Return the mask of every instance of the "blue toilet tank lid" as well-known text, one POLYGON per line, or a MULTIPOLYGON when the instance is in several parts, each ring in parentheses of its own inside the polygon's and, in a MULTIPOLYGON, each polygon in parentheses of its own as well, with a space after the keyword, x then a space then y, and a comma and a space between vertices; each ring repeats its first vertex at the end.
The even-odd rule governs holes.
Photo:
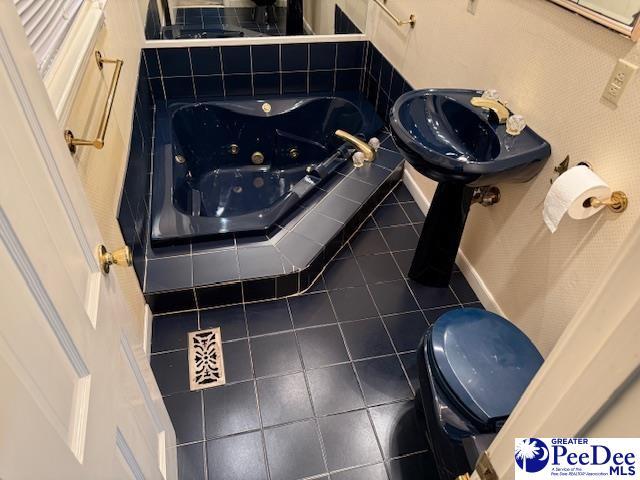
POLYGON ((487 424, 508 416, 543 362, 542 356, 526 335, 511 323, 499 315, 479 309, 465 308, 448 312, 440 317, 432 327, 430 346, 440 375, 465 409, 473 414, 477 420, 487 424))

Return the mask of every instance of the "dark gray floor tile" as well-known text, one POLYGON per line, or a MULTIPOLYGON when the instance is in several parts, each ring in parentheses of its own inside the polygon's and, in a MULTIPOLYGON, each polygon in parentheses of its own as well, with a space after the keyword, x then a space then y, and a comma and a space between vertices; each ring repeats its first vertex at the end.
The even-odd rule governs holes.
POLYGON ((258 394, 261 416, 265 427, 277 425, 313 417, 313 413, 303 372, 289 375, 261 379, 257 381, 258 394))
POLYGON ((426 217, 422 212, 419 206, 414 202, 412 203, 407 203, 402 205, 402 207, 412 223, 420 224, 421 225, 424 221, 426 217))
POLYGON ((425 425, 420 424, 415 412, 414 401, 408 401, 375 407, 370 409, 372 420, 382 448, 385 460, 426 450, 428 447, 425 434, 425 425))
POLYGON ((388 480, 388 478, 384 464, 378 462, 378 464, 342 471, 331 475, 332 480, 388 480))
POLYGON ((301 370, 302 366, 299 355, 294 332, 285 333, 253 338, 250 341, 255 374, 258 377, 291 373, 301 370))
POLYGON ((371 255, 357 258, 357 261, 361 269, 366 281, 369 285, 377 283, 403 279, 403 276, 390 253, 383 253, 385 254, 371 255))
POLYGON ((299 328, 336 323, 336 318, 327 292, 320 292, 318 293, 301 295, 289 298, 288 300, 295 327, 299 328))
POLYGON ((401 361, 409 379, 411 385, 415 394, 420 388, 419 379, 417 364, 417 352, 408 352, 399 355, 401 361))
POLYGON ((411 351, 416 350, 422 338, 428 327, 426 320, 422 312, 412 312, 408 313, 400 314, 384 317, 383 319, 395 347, 398 352, 411 351))
POLYGON ((342 469, 376 462, 382 459, 373 429, 366 411, 361 410, 329 416, 319 419, 320 428, 326 453, 328 467, 330 471, 342 469))
POLYGON ((446 306, 457 305, 459 302, 450 287, 443 288, 426 286, 410 280, 409 283, 412 290, 422 309, 428 309, 446 306))
POLYGON ((395 196, 399 202, 413 202, 415 201, 412 195, 404 183, 400 183, 394 190, 393 192, 395 196))
POLYGON ((452 276, 450 283, 451 287, 462 304, 463 303, 468 303, 477 302, 478 298, 473 290, 461 272, 455 272, 452 276))
POLYGON ((386 283, 370 285, 370 289, 375 302, 379 310, 382 315, 392 314, 418 310, 419 308, 411 292, 407 286, 404 280, 386 283))
POLYGON ((353 359, 359 359, 380 356, 394 353, 394 349, 383 324, 379 317, 374 318, 345 323, 344 322, 341 326, 350 354, 353 359))
POLYGON ((197 391, 193 392, 189 391, 172 395, 164 398, 164 402, 170 417, 176 433, 176 443, 179 444, 202 441, 203 437, 202 398, 201 392, 197 391))
POLYGON ((403 274, 404 278, 408 277, 409 270, 415 253, 414 251, 403 251, 401 252, 395 252, 392 254, 394 258, 399 266, 403 274))
POLYGON ((364 278, 361 273, 355 258, 347 258, 349 259, 336 260, 330 263, 323 274, 327 289, 337 289, 350 287, 361 286, 365 284, 364 278))
POLYGON ((412 396, 412 392, 398 358, 395 356, 391 356, 361 361, 355 363, 357 373, 365 395, 365 401, 368 406, 392 402, 398 400, 407 399, 412 396))
POLYGON ((268 479, 264 458, 262 436, 260 432, 254 432, 207 441, 207 461, 209 480, 264 480, 268 479))
POLYGON ((390 251, 379 230, 363 230, 358 233, 354 239, 350 242, 353 253, 357 256, 361 256, 387 252, 390 251))
POLYGON ((180 480, 206 480, 204 464, 204 453, 205 443, 201 442, 177 447, 177 452, 178 474, 180 480))
POLYGON ((180 351, 156 354, 152 355, 150 363, 160 390, 162 395, 166 395, 189 390, 188 353, 186 349, 180 351))
POLYGON ((188 332, 194 331, 198 329, 198 314, 196 311, 165 315, 156 315, 153 319, 153 323, 151 347, 153 353, 187 348, 188 340, 188 332))
POLYGON ((314 405, 317 415, 325 415, 339 413, 364 407, 364 401, 353 368, 351 364, 343 364, 309 371, 307 374, 314 405))
POLYGON ((398 251, 409 250, 414 251, 417 246, 419 237, 411 225, 404 225, 402 226, 392 227, 380 229, 381 233, 389 247, 390 251, 394 252, 398 251))
POLYGON ((207 329, 217 327, 221 327, 221 334, 223 342, 240 338, 248 337, 247 333, 246 322, 244 313, 244 309, 242 305, 233 306, 210 309, 200 311, 200 329, 207 329))
POLYGON ((362 224, 361 229, 362 231, 366 230, 377 229, 378 227, 372 215, 362 224))
POLYGON ((389 462, 389 472, 391 480, 405 480, 428 479, 435 479, 439 478, 435 465, 435 462, 431 453, 422 453, 393 460, 389 462))
POLYGON ((425 310, 423 312, 426 318, 428 323, 431 324, 435 323, 441 316, 450 311, 459 309, 461 307, 457 305, 453 306, 431 309, 425 310))
POLYGON ((226 343, 223 346, 223 353, 226 381, 228 383, 243 381, 253 379, 253 374, 248 340, 245 339, 226 343))
POLYGON ((225 385, 208 389, 203 391, 205 422, 205 431, 207 439, 249 431, 260 427, 254 383, 253 381, 229 385, 225 385))
POLYGON ((323 461, 322 452, 315 421, 308 420, 287 425, 265 429, 264 433, 269 467, 272 479, 285 480, 296 480, 301 478, 319 475, 327 471, 323 461))
POLYGON ((301 330, 297 332, 298 342, 299 342, 305 368, 317 368, 350 360, 349 359, 342 337, 337 325, 326 326, 301 330))
POLYGON ((293 329, 291 318, 286 300, 275 300, 271 301, 248 304, 245 307, 246 316, 249 331, 249 335, 253 336, 279 332, 293 329))
POLYGON ((378 315, 375 305, 367 287, 363 286, 337 290, 333 290, 329 292, 334 309, 336 313, 337 317, 340 322, 374 317, 378 315))
POLYGON ((396 204, 397 205, 384 205, 379 207, 373 214, 376 222, 379 227, 383 227, 407 224, 411 223, 409 219, 400 205, 396 204))

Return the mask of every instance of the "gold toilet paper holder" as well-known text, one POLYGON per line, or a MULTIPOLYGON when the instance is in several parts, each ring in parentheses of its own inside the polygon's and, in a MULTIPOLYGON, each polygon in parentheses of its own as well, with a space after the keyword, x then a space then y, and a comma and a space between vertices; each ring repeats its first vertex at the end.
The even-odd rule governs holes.
POLYGON ((583 206, 586 208, 592 207, 593 208, 598 208, 604 206, 614 213, 622 213, 628 208, 628 197, 623 191, 614 191, 609 199, 599 199, 595 197, 590 197, 583 202, 583 206))
MULTIPOLYGON (((583 208, 592 208, 607 207, 612 213, 623 213, 628 207, 628 198, 625 192, 621 191, 613 191, 609 199, 599 199, 595 197, 590 197, 583 202, 583 208)), ((580 162, 576 165, 583 165, 592 170, 592 166, 587 162, 580 162)))

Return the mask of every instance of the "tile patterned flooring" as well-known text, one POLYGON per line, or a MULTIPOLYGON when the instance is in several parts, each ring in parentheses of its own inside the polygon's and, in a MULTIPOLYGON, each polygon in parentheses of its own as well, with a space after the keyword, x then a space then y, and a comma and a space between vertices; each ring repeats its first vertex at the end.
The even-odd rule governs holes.
POLYGON ((401 184, 383 203, 359 233, 329 265, 310 293, 285 299, 154 317, 152 345, 152 366, 176 431, 180 479, 273 480, 325 479, 342 480, 405 480, 437 478, 421 425, 416 422, 412 399, 418 386, 415 351, 423 331, 444 312, 455 307, 481 306, 460 271, 455 273, 449 288, 439 289, 422 286, 405 278, 423 217, 406 188, 401 184), (189 392, 186 332, 221 326, 227 385, 197 392, 189 392))

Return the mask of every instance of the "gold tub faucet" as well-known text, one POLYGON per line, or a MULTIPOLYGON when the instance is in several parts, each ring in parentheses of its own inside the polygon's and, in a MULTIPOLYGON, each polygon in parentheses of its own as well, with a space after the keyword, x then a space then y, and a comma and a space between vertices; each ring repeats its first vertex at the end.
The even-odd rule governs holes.
POLYGON ((364 154, 365 160, 370 162, 374 160, 376 156, 376 152, 374 148, 364 141, 349 133, 345 131, 341 130, 336 130, 335 135, 347 142, 353 145, 356 149, 364 154))

